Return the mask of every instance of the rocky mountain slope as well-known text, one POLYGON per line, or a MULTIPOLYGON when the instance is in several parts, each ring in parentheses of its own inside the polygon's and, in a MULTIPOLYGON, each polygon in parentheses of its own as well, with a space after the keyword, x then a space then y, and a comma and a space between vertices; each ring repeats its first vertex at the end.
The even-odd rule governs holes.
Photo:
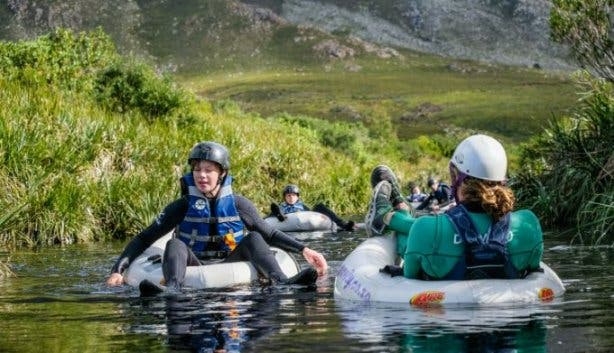
POLYGON ((388 1, 334 0, 284 0, 271 4, 272 0, 249 0, 253 4, 270 7, 282 17, 295 24, 307 24, 335 33, 348 33, 372 42, 461 58, 506 64, 555 68, 566 68, 570 66, 565 49, 549 41, 548 21, 550 6, 547 0, 392 0, 388 1))
POLYGON ((244 0, 186 0, 179 2, 159 0, 110 0, 102 2, 90 0, 39 1, 26 0, 0 0, 0 39, 15 40, 34 37, 59 26, 80 30, 101 27, 113 37, 120 49, 152 58, 170 69, 184 68, 193 70, 224 69, 239 70, 247 66, 310 62, 337 55, 356 55, 367 52, 365 45, 375 44, 373 52, 381 49, 393 53, 388 47, 406 48, 460 58, 517 65, 550 68, 570 68, 565 51, 549 41, 547 23, 549 7, 547 0, 244 0))

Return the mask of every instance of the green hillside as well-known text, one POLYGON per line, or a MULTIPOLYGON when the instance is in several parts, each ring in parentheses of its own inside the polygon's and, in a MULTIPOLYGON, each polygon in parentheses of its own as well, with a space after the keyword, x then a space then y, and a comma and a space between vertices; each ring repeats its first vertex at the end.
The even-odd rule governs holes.
POLYGON ((476 131, 485 131, 515 143, 521 142, 540 132, 545 123, 553 117, 567 111, 577 101, 573 85, 565 74, 548 73, 539 70, 511 67, 484 65, 401 51, 402 58, 384 59, 370 57, 347 60, 331 60, 323 64, 313 65, 307 64, 291 69, 270 69, 201 75, 182 75, 182 81, 201 96, 216 100, 229 99, 239 102, 243 109, 258 112, 264 116, 273 116, 281 112, 305 115, 366 125, 373 135, 383 135, 391 132, 403 141, 434 134, 455 137, 476 131), (348 67, 361 68, 352 72, 348 67))
MULTIPOLYGON (((233 0, 184 1, 180 3, 157 0, 101 3, 68 0, 63 1, 22 2, 22 6, 0 7, 0 17, 6 24, 0 31, 0 37, 14 40, 46 33, 59 25, 78 30, 100 27, 112 37, 120 52, 136 54, 154 64, 159 71, 177 75, 198 94, 208 100, 232 100, 238 102, 242 109, 268 118, 282 112, 365 125, 372 137, 392 134, 405 141, 433 134, 454 138, 472 131, 487 131, 516 144, 539 132, 547 120, 571 107, 577 99, 566 73, 556 74, 542 70, 481 64, 386 47, 358 39, 341 30, 330 33, 311 27, 293 25, 280 16, 281 1, 245 1, 256 6, 233 0)), ((398 24, 402 19, 397 1, 386 4, 361 0, 360 5, 374 14, 398 24)), ((505 13, 501 3, 492 2, 492 15, 505 13)), ((351 7, 347 1, 327 1, 345 8, 351 7)))
POLYGON ((118 56, 108 38, 102 32, 77 35, 61 30, 33 41, 0 43, 0 154, 2 161, 0 179, 5 191, 0 197, 0 206, 5 211, 0 219, 0 243, 4 247, 77 242, 129 236, 151 221, 164 205, 179 194, 178 179, 186 170, 186 156, 193 143, 202 140, 213 140, 225 144, 231 151, 231 171, 236 179, 236 190, 252 199, 264 213, 270 202, 279 199, 279 191, 288 181, 301 185, 307 203, 324 202, 341 214, 362 214, 369 198, 368 176, 372 167, 381 162, 391 164, 405 181, 411 170, 391 141, 390 149, 377 148, 386 142, 369 137, 364 129, 353 129, 343 124, 326 123, 288 115, 278 120, 264 119, 241 110, 232 103, 209 103, 180 88, 167 78, 158 76, 152 68, 118 56))

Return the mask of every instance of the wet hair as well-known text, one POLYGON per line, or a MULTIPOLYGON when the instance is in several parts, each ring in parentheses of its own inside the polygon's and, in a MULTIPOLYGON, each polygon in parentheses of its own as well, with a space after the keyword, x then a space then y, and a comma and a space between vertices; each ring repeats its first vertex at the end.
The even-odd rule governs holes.
POLYGON ((480 205, 485 212, 496 221, 500 220, 505 214, 512 211, 515 203, 515 197, 512 190, 501 182, 495 181, 488 181, 469 177, 465 179, 460 187, 460 193, 464 196, 463 203, 480 205))

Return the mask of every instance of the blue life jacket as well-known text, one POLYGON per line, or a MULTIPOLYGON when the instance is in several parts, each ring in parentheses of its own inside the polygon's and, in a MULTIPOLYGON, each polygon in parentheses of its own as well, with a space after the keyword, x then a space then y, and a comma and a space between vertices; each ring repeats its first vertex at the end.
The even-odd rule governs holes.
POLYGON ((507 249, 507 245, 510 223, 510 213, 506 214, 502 219, 490 226, 488 233, 483 236, 480 235, 472 221, 466 208, 461 204, 447 211, 446 214, 454 226, 456 232, 462 239, 465 249, 464 255, 447 276, 442 279, 453 280, 470 279, 493 278, 504 278, 508 279, 521 277, 511 262, 507 249))
POLYGON ((428 195, 422 193, 414 194, 413 193, 406 197, 409 202, 421 202, 425 200, 428 196, 428 195))
POLYGON ((296 203, 291 205, 283 201, 280 205, 280 209, 283 214, 296 213, 294 212, 305 211, 306 207, 302 201, 297 201, 296 203))
POLYGON ((232 176, 227 175, 221 187, 214 210, 211 209, 209 201, 196 186, 192 173, 188 173, 182 179, 183 184, 187 187, 189 206, 183 221, 179 224, 174 235, 184 242, 200 258, 225 258, 243 238, 246 234, 245 227, 236 208, 235 201, 231 188, 232 176))

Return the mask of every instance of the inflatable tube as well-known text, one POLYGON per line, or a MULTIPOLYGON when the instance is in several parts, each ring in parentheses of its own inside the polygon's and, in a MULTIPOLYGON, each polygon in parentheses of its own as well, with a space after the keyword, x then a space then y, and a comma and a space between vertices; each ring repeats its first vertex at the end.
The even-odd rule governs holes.
MULTIPOLYGON (((236 285, 250 283, 258 278, 258 274, 254 267, 248 262, 240 262, 224 263, 218 262, 199 266, 188 266, 187 268, 184 286, 190 287, 196 289, 228 287, 236 285)), ((139 256, 132 263, 126 271, 124 275, 124 280, 130 285, 138 288, 140 283, 144 280, 148 280, 156 284, 162 283, 163 277, 161 259, 167 242, 171 239, 171 232, 156 241, 139 256)), ((289 277, 296 275, 299 270, 299 266, 295 259, 285 251, 277 248, 271 248, 275 253, 275 257, 284 273, 289 277)))
POLYGON ((284 232, 335 232, 337 228, 336 224, 327 216, 321 213, 312 211, 301 211, 297 212, 291 213, 285 215, 286 219, 281 223, 276 217, 269 217, 265 218, 265 221, 272 226, 284 232))
POLYGON ((402 303, 420 306, 432 304, 461 303, 490 304, 528 302, 550 301, 564 293, 565 289, 559 277, 546 265, 542 263, 543 272, 536 272, 529 274, 526 278, 513 280, 495 279, 452 281, 428 281, 405 278, 401 276, 393 277, 378 271, 385 266, 395 264, 396 253, 395 248, 396 240, 394 236, 380 236, 367 239, 348 255, 341 265, 335 280, 334 291, 335 298, 367 302, 381 302, 402 303))

